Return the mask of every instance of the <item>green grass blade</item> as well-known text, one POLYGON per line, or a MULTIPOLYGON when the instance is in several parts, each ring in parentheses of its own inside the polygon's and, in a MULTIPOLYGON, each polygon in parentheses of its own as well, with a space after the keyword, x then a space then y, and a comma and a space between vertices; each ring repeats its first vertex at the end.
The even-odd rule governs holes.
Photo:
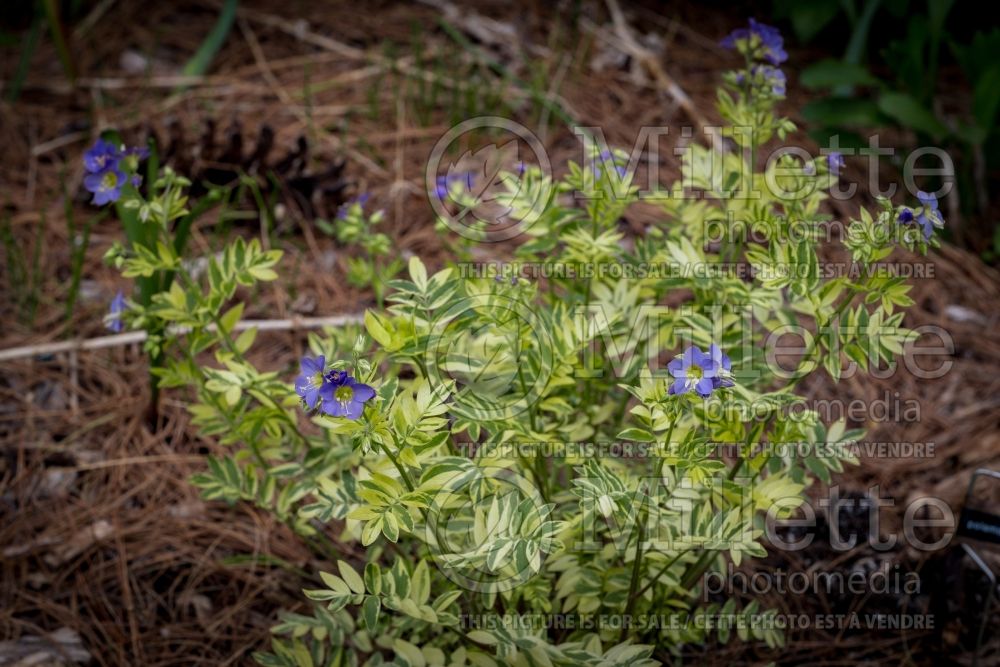
MULTIPOLYGON (((70 324, 75 304, 78 297, 84 263, 88 246, 92 227, 106 216, 106 210, 99 213, 90 217, 84 222, 79 245, 72 248, 71 261, 71 282, 66 301, 65 313, 67 328, 70 324)), ((72 244, 75 232, 69 236, 72 244)))
POLYGON ((16 101, 19 95, 27 76, 31 60, 37 48, 42 26, 42 19, 39 17, 34 21, 30 30, 26 37, 18 59, 18 63, 6 94, 7 101, 12 103, 16 101))
POLYGON ((65 35, 65 31, 60 17, 58 4, 56 0, 42 0, 42 5, 56 50, 64 71, 70 82, 75 82, 76 74, 72 56, 65 35))
POLYGON ((39 223, 36 227, 36 236, 33 251, 30 281, 27 320, 29 326, 33 325, 38 305, 40 301, 41 285, 42 281, 41 258, 41 248, 46 236, 46 218, 43 211, 40 211, 40 219, 39 223))
POLYGON ((224 5, 215 24, 195 54, 185 65, 183 69, 183 74, 189 76, 201 76, 207 72, 215 56, 227 38, 234 21, 239 0, 226 0, 224 5))

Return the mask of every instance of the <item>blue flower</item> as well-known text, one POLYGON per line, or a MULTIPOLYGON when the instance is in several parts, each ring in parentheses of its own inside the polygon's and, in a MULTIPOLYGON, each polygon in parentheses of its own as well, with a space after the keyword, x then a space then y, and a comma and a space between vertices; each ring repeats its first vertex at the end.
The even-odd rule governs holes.
POLYGON ((474 174, 471 172, 462 172, 438 176, 436 180, 435 195, 442 200, 448 198, 452 185, 457 182, 463 182, 463 184, 468 190, 472 190, 474 186, 474 174))
POLYGON ((766 60, 773 65, 778 65, 787 60, 787 54, 783 47, 783 39, 780 32, 777 28, 757 22, 752 17, 749 21, 749 28, 740 28, 735 30, 722 40, 721 44, 724 48, 740 50, 747 49, 747 53, 752 57, 766 60))
POLYGON ((139 161, 147 159, 150 154, 150 150, 146 147, 133 146, 125 149, 122 153, 122 157, 132 157, 139 161))
POLYGON ((344 219, 352 206, 356 204, 363 208, 370 198, 370 193, 364 192, 350 199, 341 205, 338 209, 335 218, 339 220, 344 219))
POLYGON ((703 353, 698 347, 692 346, 686 349, 683 354, 676 358, 668 364, 668 370, 675 379, 667 392, 672 395, 683 394, 693 390, 703 397, 708 397, 713 390, 734 385, 728 375, 731 369, 731 361, 716 344, 711 344, 708 354, 703 353))
POLYGON ((121 152, 119 148, 113 144, 102 139, 98 138, 94 145, 84 153, 84 165, 86 170, 92 174, 97 174, 102 172, 111 166, 116 165, 121 156, 121 152))
POLYGON ((140 161, 149 156, 149 150, 144 147, 117 147, 109 141, 99 138, 94 145, 84 153, 84 164, 87 174, 84 179, 84 187, 94 195, 91 203, 100 206, 120 199, 122 187, 129 182, 136 188, 141 184, 141 176, 135 173, 140 161))
POLYGON ((620 178, 625 178, 628 169, 623 165, 618 164, 616 157, 611 151, 605 150, 600 153, 593 165, 594 174, 595 178, 600 178, 600 169, 602 165, 606 169, 613 168, 620 178))
POLYGON ((121 333, 124 329, 124 325, 121 318, 121 314, 126 310, 127 306, 123 293, 120 289, 110 303, 109 312, 107 318, 107 328, 116 333, 121 333))
POLYGON ((99 206, 116 201, 120 198, 122 188, 128 180, 125 173, 120 170, 115 162, 99 172, 87 174, 84 179, 84 187, 94 195, 92 203, 99 206))
POLYGON ((345 371, 333 371, 327 377, 320 391, 322 399, 321 410, 328 415, 336 417, 344 417, 354 420, 360 418, 363 412, 365 403, 375 396, 375 390, 368 385, 358 382, 345 371))
POLYGON ((753 66, 752 72, 756 78, 759 77, 765 86, 770 86, 771 92, 775 95, 784 96, 786 91, 786 76, 782 70, 768 65, 753 66))
POLYGON ((721 40, 720 45, 724 48, 734 50, 738 48, 738 44, 748 38, 750 33, 748 28, 737 28, 721 40))
POLYGON ((437 177, 434 191, 437 198, 440 199, 445 199, 448 194, 449 185, 447 176, 442 175, 437 177))
POLYGON ((846 165, 843 155, 840 152, 834 151, 828 154, 828 164, 830 172, 835 175, 839 175, 841 169, 843 169, 846 165))
POLYGON ((934 226, 943 227, 944 223, 935 194, 918 191, 917 197, 921 204, 920 210, 916 213, 909 208, 903 208, 897 219, 898 224, 908 225, 916 222, 922 228, 925 240, 929 240, 933 234, 934 226))
POLYGON ((320 355, 314 358, 304 356, 300 362, 301 373, 295 380, 295 390, 309 409, 313 409, 321 395, 321 389, 326 385, 325 370, 325 355, 320 355))
POLYGON ((357 382, 347 371, 333 370, 327 373, 325 369, 326 363, 325 356, 320 355, 314 358, 304 356, 300 362, 301 373, 295 380, 295 390, 302 399, 307 409, 312 410, 319 404, 321 411, 331 416, 357 419, 362 415, 365 403, 376 395, 373 388, 365 384, 357 382))

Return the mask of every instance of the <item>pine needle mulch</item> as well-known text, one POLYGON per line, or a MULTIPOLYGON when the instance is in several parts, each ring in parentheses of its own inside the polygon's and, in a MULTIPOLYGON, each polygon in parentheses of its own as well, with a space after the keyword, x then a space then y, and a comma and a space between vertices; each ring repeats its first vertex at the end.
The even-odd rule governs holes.
MULTIPOLYGON (((443 58, 451 75, 477 82, 473 97, 498 78, 483 62, 501 63, 519 78, 506 89, 508 111, 541 132, 554 164, 579 157, 578 142, 557 117, 531 101, 541 95, 578 123, 602 126, 610 143, 629 147, 641 125, 686 125, 713 118, 714 87, 720 71, 732 64, 714 43, 733 25, 734 16, 682 4, 670 18, 641 7, 626 10, 634 32, 659 58, 688 101, 664 91, 661 80, 596 34, 615 31, 602 3, 573 32, 544 3, 526 3, 519 12, 500 2, 460 11, 446 2, 414 7, 384 3, 366 12, 345 3, 247 2, 207 77, 180 83, 175 74, 213 24, 219 5, 213 2, 139 3, 121 1, 92 3, 108 12, 75 29, 70 43, 83 79, 70 89, 49 43, 39 47, 19 100, 0 104, 0 138, 7 154, 0 164, 3 215, 31 280, 15 283, 9 262, 3 267, 0 348, 103 335, 101 315, 121 282, 99 259, 122 232, 111 218, 94 221, 83 261, 78 301, 68 318, 63 305, 70 290, 73 250, 91 210, 81 189, 80 156, 99 128, 116 127, 132 142, 153 134, 176 143, 176 155, 192 169, 213 169, 205 155, 220 155, 237 140, 245 157, 272 131, 276 159, 307 146, 303 160, 315 174, 344 159, 342 196, 365 191, 387 212, 387 230, 400 250, 440 264, 445 252, 423 191, 425 156, 458 111, 487 112, 446 84, 434 94, 420 84, 443 58), (519 49, 489 31, 497 29, 485 16, 512 27, 524 43, 519 49), (440 25, 442 17, 472 40, 471 50, 458 48, 440 25), (543 71, 543 86, 525 87, 532 72, 543 71), (65 196, 74 214, 74 230, 65 221, 65 196)), ((96 665, 241 665, 266 644, 279 609, 305 610, 299 588, 324 565, 283 526, 255 508, 203 502, 187 480, 220 445, 201 438, 188 422, 183 393, 167 392, 151 422, 146 362, 135 346, 2 362, 0 399, 0 641, 9 655, 49 653, 52 664, 92 661, 96 665)), ((897 531, 907 502, 925 495, 939 496, 957 509, 974 468, 1000 465, 1000 385, 1000 276, 969 253, 947 246, 929 258, 935 277, 916 281, 907 326, 938 325, 953 337, 952 370, 935 380, 919 379, 905 368, 883 379, 812 380, 803 387, 813 400, 886 400, 891 417, 866 423, 871 441, 934 443, 934 457, 864 460, 835 481, 859 498, 875 484, 897 504, 883 511, 882 533, 897 531), (906 401, 919 403, 919 419, 904 420, 906 401)), ((788 647, 777 651, 746 643, 684 649, 690 659, 709 664, 843 664, 968 662, 975 586, 955 549, 929 555, 901 546, 881 554, 864 545, 846 554, 832 552, 820 533, 814 547, 799 554, 775 553, 764 566, 789 570, 866 567, 882 561, 924 573, 922 594, 909 599, 831 599, 810 595, 769 596, 762 601, 789 614, 820 614, 847 609, 939 614, 935 630, 859 632, 814 629, 790 633, 788 647)), ((373 303, 371 294, 345 283, 347 250, 323 233, 310 216, 331 216, 330 204, 280 186, 274 231, 265 238, 286 250, 282 279, 251 296, 247 316, 273 318, 359 312, 373 303)), ((260 365, 291 375, 306 340, 302 331, 263 334, 253 356, 260 365)), ((258 217, 248 202, 240 219, 198 221, 192 253, 206 255, 231 234, 261 235, 258 217)), ((661 179, 677 178, 677 131, 662 140, 661 179)), ((3 46, 0 75, 9 81, 17 52, 3 46)), ((634 234, 656 214, 642 208, 627 221, 634 234)), ((863 182, 864 164, 852 162, 845 177, 863 182)), ((867 197, 830 209, 842 218, 867 197)), ((499 246, 485 256, 504 257, 510 247, 499 246)), ((804 99, 794 92, 789 109, 804 99)))

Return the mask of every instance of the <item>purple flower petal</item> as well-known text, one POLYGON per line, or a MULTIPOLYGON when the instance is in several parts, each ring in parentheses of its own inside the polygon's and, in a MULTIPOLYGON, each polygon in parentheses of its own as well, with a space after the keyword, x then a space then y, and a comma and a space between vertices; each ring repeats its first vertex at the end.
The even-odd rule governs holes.
POLYGON ((301 374, 295 379, 295 391, 303 400, 309 410, 314 409, 325 385, 322 374, 325 366, 325 355, 320 355, 314 358, 304 356, 300 361, 301 374))
POLYGON ((124 325, 120 315, 126 310, 127 306, 123 292, 120 289, 110 303, 109 310, 107 328, 116 333, 121 333, 124 329, 124 325))
POLYGON ((119 149, 115 145, 99 137, 93 147, 86 151, 84 155, 84 162, 85 168, 88 172, 95 173, 101 172, 117 163, 121 156, 119 149))
MULTIPOLYGON (((316 386, 313 384, 306 387, 299 392, 307 406, 310 410, 315 408, 317 402, 321 395, 321 386, 316 386)), ((297 391, 299 388, 297 385, 297 391)))
POLYGON ((300 361, 300 368, 303 374, 310 374, 322 371, 325 367, 325 355, 320 355, 314 358, 304 356, 300 361))
POLYGON ((334 387, 338 387, 343 385, 351 379, 347 372, 342 370, 332 370, 326 377, 327 382, 334 387))
POLYGON ((684 352, 681 358, 685 368, 686 369, 698 364, 704 356, 700 349, 694 346, 689 346, 684 352))
POLYGON ((90 192, 95 193, 100 189, 103 178, 103 173, 90 173, 84 177, 83 181, 85 189, 86 189, 90 192))
POLYGON ((695 386, 695 390, 700 396, 705 397, 709 396, 714 388, 714 384, 712 378, 705 377, 698 381, 695 386))
POLYGON ((353 400, 356 401, 365 402, 374 397, 376 392, 371 386, 361 383, 357 383, 352 379, 350 382, 350 386, 353 392, 353 400))
POLYGON ((934 194, 921 191, 917 191, 917 197, 923 207, 928 208, 932 211, 938 210, 938 204, 936 196, 934 194))
POLYGON ((324 399, 321 409, 325 414, 336 417, 340 417, 347 416, 347 404, 335 401, 328 401, 324 399))
POLYGON ((685 393, 688 391, 688 386, 686 380, 682 378, 678 378, 670 387, 667 392, 672 395, 677 395, 685 393))
POLYGON ((707 356, 705 356, 698 365, 702 370, 702 377, 711 378, 717 375, 719 370, 719 366, 714 360, 707 356))
POLYGON ((828 155, 828 164, 830 172, 835 175, 839 175, 841 169, 842 169, 846 166, 842 153, 834 151, 828 155))
POLYGON ((362 416, 364 409, 364 401, 353 400, 344 405, 344 416, 352 420, 360 418, 362 416))
POLYGON ((923 212, 916 219, 917 223, 921 226, 926 240, 929 240, 933 234, 934 224, 923 212))
POLYGON ((735 49, 739 47, 741 42, 746 42, 755 37, 760 41, 751 55, 756 58, 762 58, 774 65, 778 65, 787 60, 787 54, 783 47, 783 39, 780 32, 777 28, 759 22, 752 18, 749 21, 749 28, 739 28, 733 31, 721 41, 721 46, 728 49, 735 49))

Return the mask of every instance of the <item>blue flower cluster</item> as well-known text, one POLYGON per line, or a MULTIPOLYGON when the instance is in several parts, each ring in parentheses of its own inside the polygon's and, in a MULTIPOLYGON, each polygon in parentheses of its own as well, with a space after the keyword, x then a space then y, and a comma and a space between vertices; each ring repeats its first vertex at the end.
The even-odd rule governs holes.
POLYGON ((340 220, 345 218, 353 205, 357 204, 363 209, 370 198, 370 193, 366 192, 363 192, 355 197, 350 199, 338 207, 335 219, 340 220))
POLYGON ((133 186, 141 184, 141 177, 133 173, 129 176, 127 172, 133 172, 139 161, 148 157, 149 152, 147 148, 117 146, 109 141, 99 138, 96 142, 84 155, 84 164, 87 174, 84 179, 84 187, 93 194, 92 204, 100 206, 116 201, 120 198, 123 186, 130 181, 133 186))
POLYGON ((786 77, 783 71, 776 67, 768 65, 755 65, 751 70, 753 76, 760 81, 763 85, 770 88, 772 93, 777 96, 784 96, 786 91, 786 77))
POLYGON ((616 156, 610 150, 605 150, 600 153, 593 166, 594 174, 594 178, 600 178, 601 174, 601 168, 607 170, 614 169, 620 179, 624 179, 627 174, 627 170, 626 166, 619 164, 616 156))
POLYGON ((918 190, 917 197, 922 206, 917 209, 903 208, 897 219, 898 224, 909 225, 915 222, 922 228, 925 239, 929 240, 933 233, 934 227, 944 227, 944 219, 940 212, 936 196, 932 193, 928 193, 918 190))
POLYGON ((462 173, 455 173, 447 175, 442 175, 437 177, 434 191, 437 198, 443 200, 449 197, 451 188, 454 183, 461 182, 465 188, 471 191, 474 186, 474 175, 471 171, 462 173))
POLYGON ((777 28, 760 23, 754 19, 749 18, 749 27, 736 29, 722 40, 721 44, 724 48, 737 50, 748 55, 751 59, 764 60, 775 66, 779 65, 787 60, 788 56, 783 47, 783 40, 782 36, 777 28))
POLYGON ((345 371, 334 370, 327 373, 325 356, 321 355, 315 358, 303 357, 300 362, 300 373, 295 382, 295 390, 309 410, 315 409, 318 402, 322 412, 328 415, 356 420, 362 415, 365 403, 376 395, 374 389, 368 385, 358 382, 345 371))
POLYGON ((708 397, 716 389, 733 386, 734 382, 730 379, 731 365, 730 358, 714 343, 710 345, 707 355, 695 346, 688 347, 683 353, 668 364, 669 373, 675 378, 667 392, 672 395, 683 394, 693 390, 703 398, 708 397))
POLYGON ((786 75, 778 66, 789 58, 783 47, 783 39, 778 29, 758 22, 751 17, 749 27, 736 29, 722 40, 721 44, 724 48, 736 50, 747 57, 748 61, 755 61, 749 68, 749 72, 737 74, 737 83, 744 84, 749 74, 751 84, 768 89, 774 96, 784 96, 786 91, 786 75))

